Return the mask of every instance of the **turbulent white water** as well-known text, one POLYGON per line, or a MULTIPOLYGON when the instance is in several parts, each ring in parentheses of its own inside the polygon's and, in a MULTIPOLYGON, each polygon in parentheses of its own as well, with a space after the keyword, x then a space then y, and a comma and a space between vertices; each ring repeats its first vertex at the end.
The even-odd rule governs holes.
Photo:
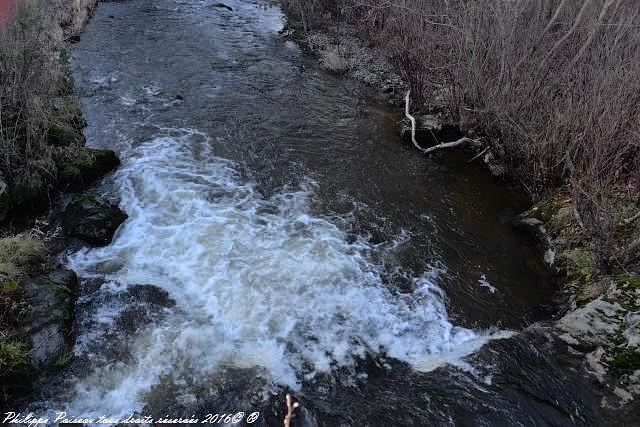
MULTIPOLYGON (((213 373, 222 366, 262 367, 275 382, 297 389, 302 382, 338 366, 349 366, 368 352, 382 353, 426 370, 458 360, 481 346, 488 337, 454 326, 449 321, 440 289, 434 283, 435 271, 412 279, 414 290, 409 294, 391 293, 382 279, 383 271, 369 256, 376 249, 361 239, 351 243, 343 230, 329 220, 312 214, 309 207, 314 187, 280 192, 265 200, 250 183, 242 182, 231 162, 210 155, 206 136, 195 130, 164 130, 163 135, 123 154, 124 164, 117 172, 116 185, 120 192, 122 209, 130 215, 109 247, 82 250, 70 256, 69 265, 83 277, 99 276, 108 282, 100 292, 146 282, 165 289, 177 303, 161 323, 132 339, 133 360, 128 364, 96 366, 92 374, 76 383, 76 398, 68 405, 79 413, 90 414, 97 409, 115 416, 141 408, 141 395, 168 373, 176 381, 196 381, 213 373)), ((97 315, 103 328, 109 328, 109 305, 97 315)), ((89 334, 80 337, 76 352, 82 352, 89 341, 97 338, 89 334)))

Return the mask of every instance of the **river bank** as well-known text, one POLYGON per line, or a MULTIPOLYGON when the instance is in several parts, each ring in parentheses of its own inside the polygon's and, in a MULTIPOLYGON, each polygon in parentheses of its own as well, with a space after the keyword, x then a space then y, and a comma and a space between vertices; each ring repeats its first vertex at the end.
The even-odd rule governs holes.
MULTIPOLYGON (((607 260, 598 259, 598 246, 603 243, 586 228, 576 210, 576 203, 567 186, 553 190, 531 206, 528 210, 512 218, 512 225, 535 237, 539 242, 541 255, 554 275, 559 289, 552 319, 530 325, 523 333, 548 343, 546 350, 553 357, 571 360, 565 367, 589 378, 592 387, 602 391, 602 397, 598 405, 614 419, 625 419, 628 413, 637 416, 640 412, 640 286, 638 250, 640 194, 636 186, 632 185, 628 188, 620 188, 609 205, 616 222, 611 240, 617 255, 607 260)), ((386 52, 359 27, 344 20, 335 21, 337 14, 329 13, 309 28, 301 22, 298 9, 292 7, 286 10, 289 16, 288 34, 314 55, 325 70, 372 85, 380 97, 398 107, 398 130, 404 136, 410 134, 411 125, 401 114, 408 84, 399 77, 401 70, 391 64, 386 52)), ((461 116, 459 122, 452 122, 447 113, 446 88, 442 88, 442 93, 435 93, 422 104, 413 107, 418 111, 418 142, 425 147, 448 141, 434 138, 434 129, 441 130, 443 125, 459 129, 453 134, 477 137, 482 131, 470 117, 461 116)), ((514 181, 508 166, 500 161, 504 156, 493 152, 504 147, 493 145, 469 152, 469 158, 484 160, 488 173, 503 181, 514 181)), ((498 135, 484 134, 484 138, 498 140, 498 135)), ((526 188, 521 186, 521 192, 526 193, 526 188)), ((437 156, 449 156, 440 152, 437 156)))
POLYGON ((1 66, 3 78, 0 96, 2 151, 3 160, 0 178, 0 410, 7 411, 20 407, 30 398, 33 383, 44 375, 54 375, 73 360, 75 302, 78 295, 78 280, 74 272, 63 267, 56 257, 61 245, 69 244, 67 235, 90 240, 97 233, 114 233, 113 224, 107 224, 115 218, 118 225, 123 220, 108 209, 115 209, 84 197, 75 198, 66 211, 51 215, 50 210, 64 191, 71 198, 117 166, 119 161, 113 151, 92 149, 84 146, 85 140, 82 130, 86 125, 79 107, 70 74, 68 52, 70 42, 77 39, 97 6, 97 0, 64 1, 63 6, 49 2, 40 5, 21 2, 12 3, 11 13, 3 17, 1 66), (17 31, 14 26, 22 25, 22 31, 17 31), (96 226, 96 215, 101 218, 96 226))

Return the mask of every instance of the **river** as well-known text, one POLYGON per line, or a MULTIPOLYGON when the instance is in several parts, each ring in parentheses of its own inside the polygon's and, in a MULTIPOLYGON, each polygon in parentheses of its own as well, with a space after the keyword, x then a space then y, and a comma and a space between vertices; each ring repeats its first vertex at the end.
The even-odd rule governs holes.
POLYGON ((519 331, 546 316, 555 289, 533 241, 513 230, 508 221, 527 205, 518 193, 494 179, 466 153, 427 158, 401 141, 396 128, 402 112, 381 102, 372 88, 325 72, 293 42, 280 33, 284 22, 281 10, 253 0, 228 0, 231 11, 207 0, 133 0, 103 3, 72 52, 74 75, 84 111, 88 145, 118 151, 123 166, 91 190, 117 202, 129 216, 108 247, 72 250, 62 256, 83 280, 77 308, 75 359, 61 380, 42 386, 34 407, 65 410, 74 415, 122 417, 132 414, 189 416, 220 412, 262 412, 257 424, 282 425, 283 394, 290 391, 301 403, 296 423, 307 425, 521 425, 568 424, 576 389, 565 390, 562 377, 519 331), (523 375, 533 391, 519 384, 520 364, 528 365, 523 375))

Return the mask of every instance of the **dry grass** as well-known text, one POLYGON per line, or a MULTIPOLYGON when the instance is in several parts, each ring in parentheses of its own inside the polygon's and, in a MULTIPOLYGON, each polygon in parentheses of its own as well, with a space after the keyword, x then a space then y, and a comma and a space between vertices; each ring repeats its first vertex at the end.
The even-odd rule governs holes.
POLYGON ((66 67, 64 51, 53 45, 39 24, 42 7, 33 7, 21 12, 17 19, 1 37, 0 54, 0 177, 8 184, 9 188, 32 189, 49 187, 55 180, 55 166, 51 157, 51 150, 47 143, 47 135, 55 116, 55 99, 68 93, 70 89, 69 82, 65 73, 66 67))
POLYGON ((345 73, 349 69, 349 65, 348 61, 345 56, 341 51, 339 47, 333 46, 323 50, 320 54, 320 62, 323 68, 329 71, 334 73, 339 74, 345 73))

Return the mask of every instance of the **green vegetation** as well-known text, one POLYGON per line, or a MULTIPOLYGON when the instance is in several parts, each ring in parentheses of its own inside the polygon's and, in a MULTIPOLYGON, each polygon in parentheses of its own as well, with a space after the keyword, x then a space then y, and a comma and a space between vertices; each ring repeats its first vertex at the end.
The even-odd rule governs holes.
POLYGON ((0 339, 0 371, 14 371, 30 365, 28 354, 28 346, 20 341, 14 340, 5 341, 0 339))
POLYGON ((73 352, 69 351, 67 351, 60 355, 57 360, 56 359, 55 365, 59 367, 65 367, 69 365, 73 360, 74 356, 73 352))
POLYGON ((640 370, 640 353, 635 349, 627 348, 616 353, 611 359, 608 364, 613 374, 617 376, 621 376, 630 374, 637 370, 640 370))
POLYGON ((0 392, 5 396, 23 395, 30 387, 30 378, 35 370, 31 363, 29 354, 30 348, 24 341, 19 332, 21 324, 28 314, 30 309, 22 294, 22 282, 26 276, 40 271, 43 264, 47 262, 48 254, 42 242, 28 235, 24 234, 0 239, 0 392))

